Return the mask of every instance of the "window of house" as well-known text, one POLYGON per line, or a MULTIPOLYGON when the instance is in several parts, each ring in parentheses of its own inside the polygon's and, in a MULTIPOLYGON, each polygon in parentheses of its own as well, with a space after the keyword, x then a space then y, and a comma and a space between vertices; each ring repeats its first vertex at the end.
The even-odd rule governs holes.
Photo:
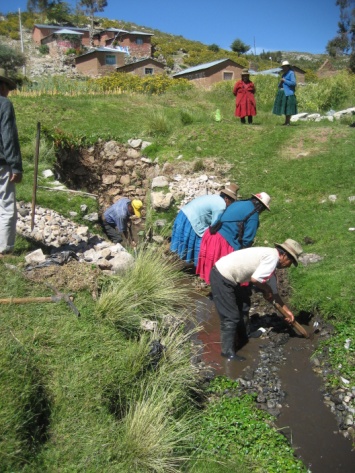
POLYGON ((153 75, 153 68, 145 68, 144 72, 146 76, 147 75, 153 75))
POLYGON ((111 55, 107 54, 105 57, 105 64, 108 65, 116 65, 116 55, 111 55))
POLYGON ((233 73, 231 72, 224 72, 223 75, 223 80, 232 80, 233 78, 233 73))
POLYGON ((137 45, 142 45, 143 43, 143 38, 141 37, 137 37, 135 42, 136 42, 137 45))

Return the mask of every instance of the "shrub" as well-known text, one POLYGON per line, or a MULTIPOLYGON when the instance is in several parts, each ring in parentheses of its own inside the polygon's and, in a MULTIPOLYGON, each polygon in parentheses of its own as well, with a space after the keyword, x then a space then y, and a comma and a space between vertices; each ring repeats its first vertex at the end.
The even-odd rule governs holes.
POLYGON ((49 49, 48 45, 45 45, 43 44, 39 46, 38 49, 40 53, 41 54, 45 55, 49 54, 49 49))

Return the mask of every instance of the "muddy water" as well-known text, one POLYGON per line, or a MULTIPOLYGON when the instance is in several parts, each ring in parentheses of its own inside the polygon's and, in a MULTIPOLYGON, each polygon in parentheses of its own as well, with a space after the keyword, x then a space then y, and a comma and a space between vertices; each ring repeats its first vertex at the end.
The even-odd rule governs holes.
MULTIPOLYGON (((338 433, 338 427, 335 417, 324 403, 321 393, 321 381, 312 370, 309 359, 313 352, 317 343, 316 338, 312 341, 291 336, 284 348, 285 363, 279 367, 278 376, 281 380, 282 388, 286 393, 286 397, 281 409, 281 413, 275 422, 278 427, 287 437, 295 450, 296 454, 312 473, 355 473, 355 452, 352 448, 351 442, 338 433)), ((237 352, 247 359, 243 362, 237 362, 229 361, 220 356, 220 345, 219 320, 213 303, 207 297, 195 297, 197 317, 204 329, 199 335, 199 339, 204 345, 203 360, 211 366, 216 374, 226 375, 232 379, 243 377, 243 373, 247 370, 253 370, 258 366, 260 346, 266 342, 261 339, 252 339, 237 352)))

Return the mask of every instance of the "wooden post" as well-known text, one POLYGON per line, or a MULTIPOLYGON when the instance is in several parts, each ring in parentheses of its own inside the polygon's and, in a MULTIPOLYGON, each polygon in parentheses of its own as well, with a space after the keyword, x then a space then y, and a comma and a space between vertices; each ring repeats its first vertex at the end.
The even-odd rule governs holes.
POLYGON ((36 195, 37 189, 38 167, 39 154, 40 142, 40 122, 38 122, 37 125, 36 143, 35 150, 34 172, 33 190, 32 199, 32 204, 31 225, 31 231, 33 231, 34 225, 35 215, 36 195))

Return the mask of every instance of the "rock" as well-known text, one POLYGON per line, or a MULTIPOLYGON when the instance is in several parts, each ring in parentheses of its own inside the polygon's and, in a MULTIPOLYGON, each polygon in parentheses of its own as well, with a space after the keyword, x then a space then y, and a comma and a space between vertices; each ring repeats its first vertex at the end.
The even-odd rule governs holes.
POLYGON ((46 178, 53 177, 54 175, 54 174, 51 170, 47 169, 49 170, 44 170, 42 173, 42 175, 46 178))
POLYGON ((115 175, 103 175, 102 178, 102 183, 105 185, 110 185, 116 182, 117 178, 117 176, 115 175))
POLYGON ((110 261, 112 268, 111 268, 114 273, 118 273, 126 270, 131 267, 134 263, 134 258, 132 255, 125 251, 120 251, 122 252, 117 253, 110 261))
POLYGON ((36 264, 44 262, 46 258, 41 249, 38 249, 34 251, 25 256, 25 260, 27 264, 36 264))
POLYGON ((153 179, 151 186, 152 189, 157 188, 167 187, 169 184, 168 179, 164 176, 158 176, 153 179))
POLYGON ((151 204, 154 210, 164 209, 168 209, 171 205, 174 199, 173 198, 173 194, 171 193, 165 194, 162 192, 152 192, 151 195, 151 204))

